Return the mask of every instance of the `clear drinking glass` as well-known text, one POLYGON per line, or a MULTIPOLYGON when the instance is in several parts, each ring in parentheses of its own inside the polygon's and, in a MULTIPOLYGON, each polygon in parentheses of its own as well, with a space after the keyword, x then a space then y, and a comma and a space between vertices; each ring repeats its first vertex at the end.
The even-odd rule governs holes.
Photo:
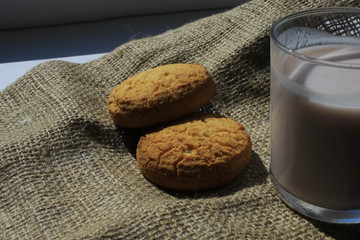
POLYGON ((293 14, 276 21, 271 30, 271 175, 273 183, 283 201, 292 208, 305 215, 325 222, 340 223, 360 223, 360 37, 360 10, 353 8, 326 8, 309 10, 293 14))

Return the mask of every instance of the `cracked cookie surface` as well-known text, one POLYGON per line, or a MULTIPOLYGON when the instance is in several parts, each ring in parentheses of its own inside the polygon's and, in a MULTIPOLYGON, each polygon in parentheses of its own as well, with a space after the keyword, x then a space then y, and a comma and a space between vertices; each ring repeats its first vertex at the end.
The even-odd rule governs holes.
POLYGON ((187 118, 141 137, 137 149, 136 156, 139 167, 146 178, 152 182, 163 187, 175 190, 186 191, 202 190, 221 186, 235 179, 244 169, 248 163, 252 153, 250 137, 242 125, 229 118, 213 114, 196 113, 187 118))
POLYGON ((160 66, 140 73, 127 79, 115 87, 109 95, 107 107, 111 117, 116 125, 132 128, 146 127, 163 123, 188 115, 209 102, 215 93, 215 84, 208 71, 204 66, 197 64, 183 64, 179 63, 160 66))

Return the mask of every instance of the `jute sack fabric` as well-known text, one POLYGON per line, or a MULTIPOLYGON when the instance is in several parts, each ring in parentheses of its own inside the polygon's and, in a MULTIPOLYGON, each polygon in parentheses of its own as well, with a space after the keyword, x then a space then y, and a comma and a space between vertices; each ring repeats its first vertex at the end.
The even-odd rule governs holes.
POLYGON ((320 223, 300 216, 284 205, 278 198, 269 178, 269 30, 273 22, 280 17, 302 9, 331 6, 360 6, 359 2, 346 0, 298 1, 277 0, 267 1, 253 0, 226 12, 204 18, 157 36, 132 41, 119 47, 103 57, 89 63, 79 64, 57 61, 43 63, 31 70, 0 94, 0 239, 235 239, 358 239, 360 235, 360 225, 343 226, 320 223), (212 111, 216 111, 243 124, 251 136, 253 144, 253 157, 245 172, 233 182, 221 188, 203 192, 187 193, 174 192, 159 188, 145 180, 138 168, 134 154, 140 130, 115 128, 106 110, 107 97, 111 89, 129 76, 156 66, 175 62, 198 63, 205 65, 212 74, 217 85, 216 97, 204 108, 212 111))

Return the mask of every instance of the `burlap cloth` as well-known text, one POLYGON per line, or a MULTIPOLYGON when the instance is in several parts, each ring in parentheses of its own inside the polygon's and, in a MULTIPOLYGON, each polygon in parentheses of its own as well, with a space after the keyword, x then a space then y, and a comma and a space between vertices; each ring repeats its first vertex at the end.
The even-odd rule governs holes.
POLYGON ((238 239, 355 239, 360 237, 360 225, 349 226, 326 224, 311 220, 296 214, 279 200, 269 178, 269 30, 273 22, 280 17, 302 9, 329 6, 360 6, 360 2, 338 1, 290 1, 284 0, 266 1, 254 0, 228 11, 196 21, 154 37, 132 41, 119 47, 103 57, 89 63, 79 64, 57 61, 43 63, 31 70, 13 84, 0 93, 0 239, 238 239), (157 187, 145 180, 139 170, 134 156, 134 152, 140 131, 116 128, 110 119, 106 109, 107 98, 110 90, 127 77, 152 67, 175 62, 197 62, 206 66, 214 77, 217 85, 216 97, 205 107, 230 117, 243 124, 251 136, 253 144, 253 157, 245 172, 232 183, 221 188, 205 192, 183 193, 168 191, 157 187))

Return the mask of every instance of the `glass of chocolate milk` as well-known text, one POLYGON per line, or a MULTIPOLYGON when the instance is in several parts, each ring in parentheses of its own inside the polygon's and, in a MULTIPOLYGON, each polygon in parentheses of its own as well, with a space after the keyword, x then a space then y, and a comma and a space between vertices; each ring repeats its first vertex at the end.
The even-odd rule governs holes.
POLYGON ((360 223, 360 9, 348 8, 326 8, 310 10, 293 14, 278 20, 271 28, 271 175, 273 183, 283 201, 296 211, 311 218, 326 222, 347 224, 354 223, 360 223))

